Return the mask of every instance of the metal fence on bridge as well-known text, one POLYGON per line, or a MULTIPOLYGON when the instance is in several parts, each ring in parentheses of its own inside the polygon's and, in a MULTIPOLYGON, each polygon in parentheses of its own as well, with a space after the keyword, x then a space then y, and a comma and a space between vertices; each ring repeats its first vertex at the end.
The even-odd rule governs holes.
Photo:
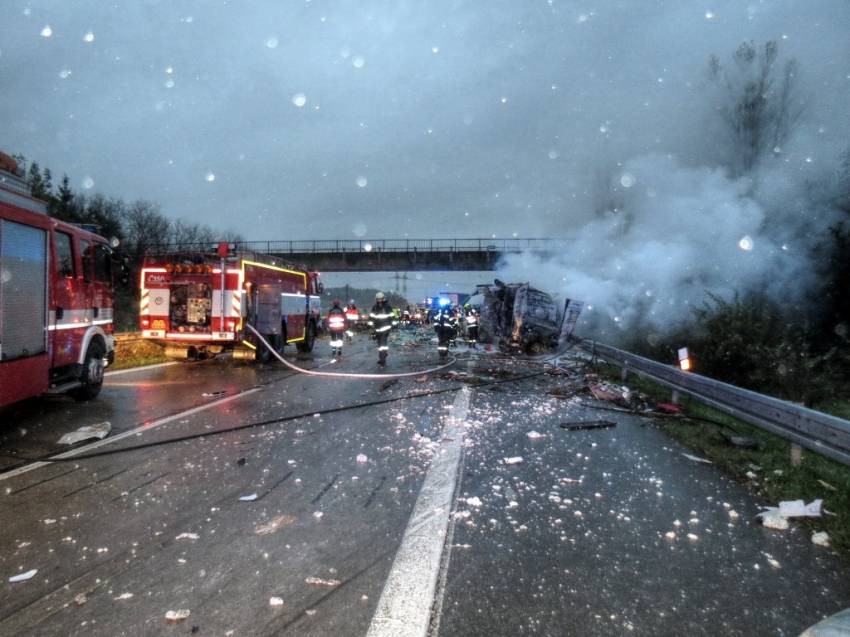
MULTIPOLYGON (((247 241, 234 244, 237 250, 278 254, 337 253, 406 252, 552 252, 562 249, 569 244, 567 239, 532 238, 473 238, 469 239, 344 239, 247 241)), ((157 247, 157 252, 173 250, 186 251, 203 251, 215 248, 214 244, 189 244, 183 243, 157 247)))

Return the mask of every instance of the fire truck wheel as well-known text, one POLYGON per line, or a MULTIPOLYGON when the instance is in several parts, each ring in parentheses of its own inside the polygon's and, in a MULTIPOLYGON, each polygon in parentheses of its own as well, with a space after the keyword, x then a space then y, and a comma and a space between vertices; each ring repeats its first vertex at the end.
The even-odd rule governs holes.
POLYGON ((90 343, 85 356, 80 377, 81 386, 71 391, 70 394, 76 401, 83 401, 93 399, 98 395, 101 389, 104 377, 104 366, 103 359, 105 355, 105 349, 100 340, 95 339, 90 343))
POLYGON ((315 323, 311 322, 308 322, 304 340, 297 343, 297 349, 301 352, 311 352, 314 346, 316 333, 315 323))
MULTIPOLYGON (((261 342, 257 339, 256 361, 262 364, 268 364, 273 358, 272 352, 261 342)), ((273 335, 265 335, 264 338, 272 347, 276 346, 275 338, 280 338, 273 335)))

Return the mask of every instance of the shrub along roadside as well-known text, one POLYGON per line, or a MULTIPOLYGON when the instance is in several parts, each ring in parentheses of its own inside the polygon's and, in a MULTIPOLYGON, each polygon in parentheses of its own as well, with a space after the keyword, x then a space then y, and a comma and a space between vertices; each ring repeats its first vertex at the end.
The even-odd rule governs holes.
MULTIPOLYGON (((802 499, 808 502, 819 498, 823 499, 823 508, 836 515, 825 514, 822 518, 798 518, 793 523, 804 527, 809 534, 815 531, 825 531, 829 534, 831 546, 845 559, 850 561, 850 468, 807 450, 803 451, 801 464, 793 467, 790 462, 790 442, 703 404, 687 396, 683 396, 681 401, 684 417, 659 417, 653 419, 661 430, 700 456, 709 459, 719 468, 743 484, 768 506, 776 506, 779 501, 802 499), (746 436, 759 442, 759 449, 743 449, 730 444, 727 435, 746 436), (758 478, 752 479, 747 476, 748 471, 755 473, 758 478), (715 422, 711 423, 694 418, 702 418, 715 422), (835 489, 825 486, 818 481, 822 481, 835 489)), ((631 374, 627 384, 632 389, 642 392, 656 402, 669 402, 670 390, 649 380, 631 374)), ((599 363, 599 374, 619 383, 619 368, 606 363, 599 363)), ((850 404, 844 402, 839 408, 850 412, 850 404)))

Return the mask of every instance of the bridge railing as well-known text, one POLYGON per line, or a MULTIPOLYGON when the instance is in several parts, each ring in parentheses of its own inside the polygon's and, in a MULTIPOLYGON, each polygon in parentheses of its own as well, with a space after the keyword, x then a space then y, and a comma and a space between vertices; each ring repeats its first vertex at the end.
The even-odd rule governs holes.
POLYGON ((565 240, 538 238, 507 238, 503 239, 485 238, 473 238, 471 239, 371 239, 252 241, 238 243, 239 248, 249 250, 285 254, 330 253, 407 252, 491 252, 552 251, 566 244, 565 240))

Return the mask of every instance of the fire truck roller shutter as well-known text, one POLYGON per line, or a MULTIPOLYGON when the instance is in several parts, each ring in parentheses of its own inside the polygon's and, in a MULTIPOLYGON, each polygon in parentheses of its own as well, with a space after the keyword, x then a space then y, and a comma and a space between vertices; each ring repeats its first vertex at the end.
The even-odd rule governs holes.
POLYGON ((3 219, 0 223, 0 349, 0 359, 5 360, 46 352, 47 303, 47 231, 3 219))
POLYGON ((287 319, 288 331, 287 335, 289 342, 303 339, 305 330, 306 306, 307 300, 306 295, 302 293, 282 292, 280 297, 281 305, 281 313, 287 319))

